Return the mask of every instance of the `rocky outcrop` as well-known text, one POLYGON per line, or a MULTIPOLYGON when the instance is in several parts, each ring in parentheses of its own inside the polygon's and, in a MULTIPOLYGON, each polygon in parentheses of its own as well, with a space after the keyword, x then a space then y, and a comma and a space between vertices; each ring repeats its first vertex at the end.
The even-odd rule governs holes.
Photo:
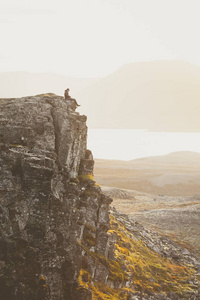
POLYGON ((66 101, 61 97, 49 94, 17 99, 0 99, 0 106, 1 117, 0 124, 0 145, 1 149, 0 158, 1 174, 0 172, 1 224, 0 257, 1 274, 0 279, 0 299, 60 299, 91 299, 91 291, 79 287, 78 278, 80 272, 83 256, 81 242, 84 238, 88 250, 105 252, 103 247, 106 242, 106 232, 109 227, 108 207, 111 200, 102 194, 99 187, 95 183, 92 177, 93 165, 92 155, 87 149, 87 137, 86 116, 81 116, 70 107, 71 102, 66 101))
POLYGON ((86 116, 80 116, 75 110, 77 105, 72 99, 66 100, 53 94, 43 94, 38 96, 15 99, 0 99, 0 234, 0 300, 92 300, 115 299, 122 300, 145 299, 198 299, 198 263, 192 255, 184 252, 178 247, 165 240, 159 239, 157 235, 130 221, 127 216, 121 214, 114 210, 109 214, 110 197, 103 194, 100 187, 95 183, 93 176, 93 167, 94 163, 91 151, 87 150, 87 137, 86 116), (179 259, 175 256, 177 252, 179 259))

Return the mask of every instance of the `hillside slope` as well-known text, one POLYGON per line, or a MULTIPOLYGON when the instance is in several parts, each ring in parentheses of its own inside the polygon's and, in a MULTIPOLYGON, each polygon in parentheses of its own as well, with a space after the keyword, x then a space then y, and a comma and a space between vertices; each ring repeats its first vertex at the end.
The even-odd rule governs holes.
POLYGON ((95 160, 95 177, 98 182, 103 185, 120 188, 137 190, 143 192, 157 195, 162 194, 170 196, 190 196, 196 194, 200 194, 200 153, 190 152, 186 152, 177 152, 166 155, 137 159, 129 161, 104 160, 98 159, 95 160))

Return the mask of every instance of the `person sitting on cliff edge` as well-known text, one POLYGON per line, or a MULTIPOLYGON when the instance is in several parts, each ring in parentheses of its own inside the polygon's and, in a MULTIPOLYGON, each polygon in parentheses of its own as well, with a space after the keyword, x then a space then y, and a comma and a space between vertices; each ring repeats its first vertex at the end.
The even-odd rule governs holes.
POLYGON ((64 93, 65 100, 70 99, 68 98, 72 98, 71 97, 69 94, 70 89, 68 88, 67 88, 64 93))
POLYGON ((70 89, 68 88, 67 88, 64 93, 65 100, 70 100, 74 102, 75 102, 76 107, 77 106, 81 106, 77 103, 76 99, 72 98, 71 97, 69 94, 70 89))

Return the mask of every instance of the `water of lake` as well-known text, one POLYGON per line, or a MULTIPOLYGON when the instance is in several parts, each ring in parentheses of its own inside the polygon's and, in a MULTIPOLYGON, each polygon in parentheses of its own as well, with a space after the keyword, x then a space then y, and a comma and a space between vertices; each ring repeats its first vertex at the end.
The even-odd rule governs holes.
POLYGON ((133 159, 150 156, 164 155, 172 152, 181 151, 189 151, 200 152, 200 133, 167 132, 152 132, 145 130, 121 129, 88 129, 88 149, 92 150, 93 154, 95 158, 108 159, 130 160, 133 159))

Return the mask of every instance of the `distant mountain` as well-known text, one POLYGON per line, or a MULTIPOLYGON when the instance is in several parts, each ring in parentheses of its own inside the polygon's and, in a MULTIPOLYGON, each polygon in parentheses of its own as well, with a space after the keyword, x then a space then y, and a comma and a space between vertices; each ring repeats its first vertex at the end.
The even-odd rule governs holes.
POLYGON ((153 62, 148 62, 127 64, 112 74, 102 79, 79 79, 56 74, 46 73, 11 72, 5 73, 0 73, 0 98, 19 97, 51 92, 62 96, 65 88, 69 87, 71 91, 71 96, 76 98, 81 105, 80 112, 88 115, 88 124, 90 128, 121 128, 148 129, 154 131, 181 131, 196 132, 200 131, 200 67, 181 61, 155 61, 153 62))
POLYGON ((135 190, 156 195, 162 194, 170 196, 190 196, 196 194, 200 194, 200 153, 185 151, 181 152, 176 152, 166 155, 142 158, 129 161, 104 160, 98 159, 95 160, 95 180, 101 185, 125 189, 135 190))
POLYGON ((147 129, 157 131, 200 131, 200 67, 181 61, 157 61, 155 62, 132 63, 124 66, 111 75, 99 80, 92 85, 82 90, 78 94, 79 102, 84 105, 80 112, 88 114, 88 123, 90 128, 136 128, 147 129))
POLYGON ((34 95, 43 93, 47 93, 51 92, 59 95, 63 95, 65 88, 69 87, 71 91, 71 96, 76 97, 77 92, 81 89, 85 88, 90 85, 94 83, 97 79, 83 79, 73 78, 62 75, 47 73, 39 73, 17 72, 9 72, 5 73, 0 73, 0 98, 12 98, 34 95))
POLYGON ((166 165, 166 166, 170 167, 170 165, 175 165, 181 167, 191 166, 200 168, 200 154, 199 152, 185 151, 180 151, 176 152, 173 152, 166 155, 154 156, 135 159, 125 162, 128 164, 137 164, 142 165, 140 164, 159 166, 159 165, 163 167, 166 165))

